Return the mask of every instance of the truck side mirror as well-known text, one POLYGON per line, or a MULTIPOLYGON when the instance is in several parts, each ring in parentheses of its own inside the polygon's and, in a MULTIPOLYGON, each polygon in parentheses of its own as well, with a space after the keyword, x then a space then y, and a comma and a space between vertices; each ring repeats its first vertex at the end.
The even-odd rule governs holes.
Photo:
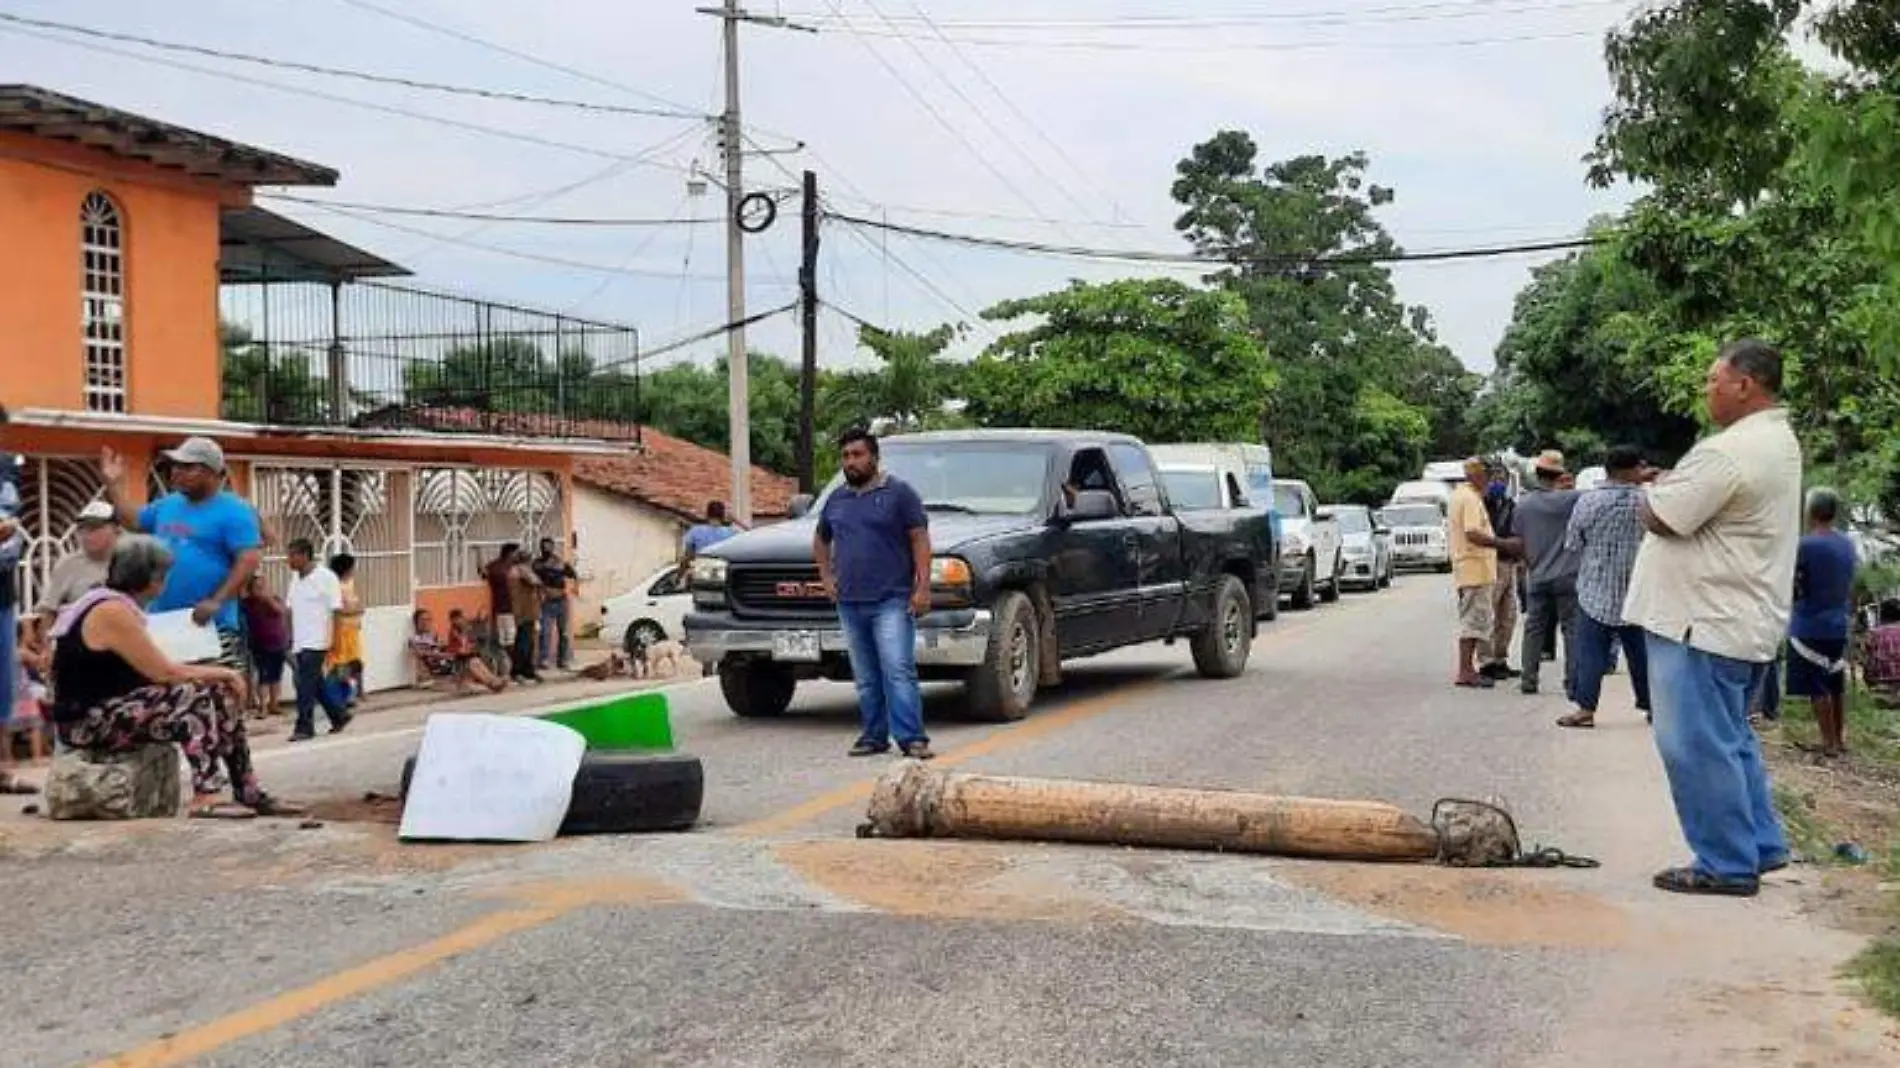
POLYGON ((1103 490, 1082 490, 1077 492, 1073 504, 1058 505, 1057 516, 1058 521, 1068 523, 1113 519, 1120 515, 1119 505, 1113 493, 1103 490))
POLYGON ((796 519, 807 516, 810 512, 815 498, 808 494, 799 494, 792 497, 788 504, 787 514, 789 518, 796 519))

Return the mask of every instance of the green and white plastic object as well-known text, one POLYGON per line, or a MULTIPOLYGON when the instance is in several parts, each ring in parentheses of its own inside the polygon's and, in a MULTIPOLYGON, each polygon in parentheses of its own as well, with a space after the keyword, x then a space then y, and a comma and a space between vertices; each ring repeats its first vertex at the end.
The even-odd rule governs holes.
POLYGON ((589 751, 670 750, 675 746, 670 724, 670 707, 666 694, 658 692, 643 692, 602 700, 593 700, 538 715, 540 719, 571 728, 584 736, 589 751))

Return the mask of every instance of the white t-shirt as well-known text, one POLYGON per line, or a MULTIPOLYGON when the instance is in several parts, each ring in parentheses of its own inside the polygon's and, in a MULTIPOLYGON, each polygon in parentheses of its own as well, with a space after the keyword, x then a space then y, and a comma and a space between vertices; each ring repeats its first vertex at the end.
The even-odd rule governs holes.
POLYGON ((332 642, 334 613, 344 607, 343 594, 339 579, 329 568, 317 565, 305 576, 294 576, 287 591, 286 600, 291 619, 293 651, 328 650, 332 642))
POLYGON ((1774 408, 1751 415, 1697 444, 1676 468, 1648 490, 1649 508, 1677 537, 1646 536, 1637 555, 1624 610, 1625 620, 1663 637, 1729 659, 1766 664, 1778 654, 1789 622, 1802 512, 1802 454, 1784 409, 1774 408))

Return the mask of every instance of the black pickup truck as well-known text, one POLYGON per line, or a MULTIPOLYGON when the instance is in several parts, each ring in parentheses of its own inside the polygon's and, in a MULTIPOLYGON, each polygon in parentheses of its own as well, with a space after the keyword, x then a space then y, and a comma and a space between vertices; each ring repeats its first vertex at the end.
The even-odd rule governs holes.
MULTIPOLYGON (((883 467, 919 492, 929 513, 933 560, 933 609, 917 622, 916 660, 922 679, 964 681, 972 715, 991 720, 1024 717, 1039 686, 1056 683, 1062 662, 1149 641, 1190 640, 1195 665, 1204 677, 1234 677, 1245 669, 1254 632, 1256 592, 1273 586, 1270 563, 1257 558, 1259 544, 1268 544, 1266 516, 1223 512, 1188 517, 1174 514, 1147 449, 1135 438, 1107 433, 997 430, 924 433, 883 440, 883 467)), ((812 552, 815 521, 808 516, 735 536, 695 559, 691 573, 694 607, 684 622, 690 654, 717 669, 726 703, 740 717, 776 716, 787 709, 800 679, 850 679, 846 642, 819 580, 812 552)))

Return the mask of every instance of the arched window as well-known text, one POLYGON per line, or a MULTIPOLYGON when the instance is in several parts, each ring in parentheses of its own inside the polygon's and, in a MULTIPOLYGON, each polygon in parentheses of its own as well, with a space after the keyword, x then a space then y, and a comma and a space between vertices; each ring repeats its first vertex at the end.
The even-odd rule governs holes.
POLYGON ((103 192, 92 192, 82 203, 82 255, 83 269, 82 318, 85 370, 84 404, 89 411, 120 412, 127 411, 127 375, 125 327, 124 245, 122 219, 116 203, 103 192))

